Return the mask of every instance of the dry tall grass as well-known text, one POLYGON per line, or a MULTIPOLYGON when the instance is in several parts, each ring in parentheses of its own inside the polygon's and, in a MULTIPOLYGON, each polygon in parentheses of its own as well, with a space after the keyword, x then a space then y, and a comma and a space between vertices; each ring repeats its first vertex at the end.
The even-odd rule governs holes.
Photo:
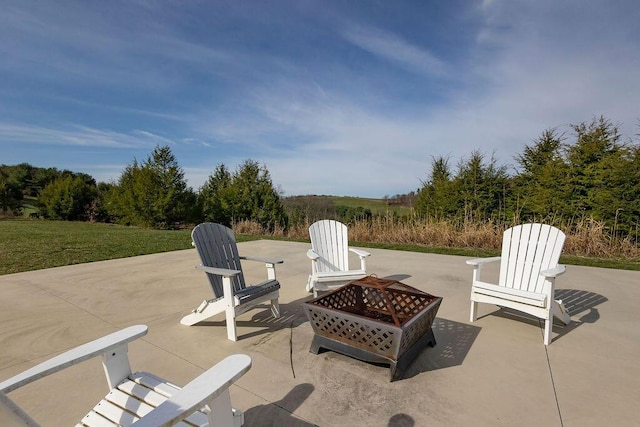
MULTIPOLYGON (((505 222, 501 223, 487 222, 481 223, 414 219, 406 221, 395 218, 378 217, 371 220, 360 220, 349 224, 349 241, 367 243, 409 244, 433 247, 499 249, 502 241, 502 233, 508 228, 515 225, 515 221, 511 223, 505 222)), ((555 218, 544 222, 551 223, 564 231, 567 236, 563 253, 567 255, 603 258, 640 259, 640 246, 629 236, 623 238, 612 236, 602 222, 587 218, 576 221, 562 221, 555 218)), ((266 232, 256 223, 244 221, 234 225, 234 230, 238 233, 258 235, 259 234, 300 239, 308 239, 308 228, 310 224, 301 224, 285 230, 280 228, 272 232, 266 232)))

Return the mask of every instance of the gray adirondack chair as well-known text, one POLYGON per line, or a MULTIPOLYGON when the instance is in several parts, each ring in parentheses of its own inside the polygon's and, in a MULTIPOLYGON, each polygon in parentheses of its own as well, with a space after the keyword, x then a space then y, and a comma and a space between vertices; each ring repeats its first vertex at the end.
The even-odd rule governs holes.
POLYGON ((470 321, 474 322, 477 318, 477 303, 488 303, 521 311, 545 320, 544 344, 548 345, 551 340, 553 317, 558 317, 564 324, 569 324, 571 320, 561 300, 554 300, 555 278, 565 272, 565 266, 558 263, 565 239, 565 234, 557 228, 547 225, 533 223, 516 226, 504 231, 501 256, 468 260, 467 264, 474 266, 472 283, 470 321), (482 267, 486 262, 500 261, 499 284, 492 284, 481 281, 480 274, 482 267))
POLYGON ((337 288, 349 282, 366 276, 366 258, 370 256, 369 252, 360 249, 349 247, 348 238, 348 229, 346 225, 334 220, 321 220, 312 224, 309 228, 311 247, 306 254, 311 261, 311 274, 309 275, 306 289, 317 297, 318 292, 337 288), (360 269, 349 269, 349 251, 359 256, 360 264, 360 269))
POLYGON ((270 302, 272 315, 276 318, 280 316, 278 303, 280 284, 276 278, 275 264, 283 263, 282 259, 240 256, 238 251, 234 234, 231 229, 223 225, 215 223, 203 223, 196 226, 192 232, 192 240, 203 263, 195 267, 206 273, 214 294, 214 299, 205 300, 190 314, 182 318, 181 323, 190 326, 223 312, 225 313, 228 339, 236 342, 237 336, 235 318, 263 303, 270 302), (246 286, 241 264, 241 260, 264 262, 267 270, 267 280, 255 285, 246 286))
MULTIPOLYGON (((0 426, 35 426, 39 425, 28 413, 9 398, 8 393, 25 385, 94 357, 101 356, 109 392, 76 426, 114 426, 153 427, 170 426, 185 420, 196 425, 239 427, 243 425, 243 413, 232 407, 228 388, 251 368, 250 356, 239 354, 229 356, 193 380, 182 389, 166 380, 146 372, 132 373, 127 354, 128 343, 147 334, 147 325, 132 326, 72 349, 0 383, 0 426)), ((66 397, 64 390, 51 390, 51 398, 66 397)))

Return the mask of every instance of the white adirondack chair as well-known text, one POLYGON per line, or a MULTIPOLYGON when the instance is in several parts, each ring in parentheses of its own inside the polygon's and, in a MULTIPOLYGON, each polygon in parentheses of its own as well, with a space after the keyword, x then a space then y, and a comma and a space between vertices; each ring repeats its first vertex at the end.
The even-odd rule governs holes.
POLYGON ((270 301, 272 314, 276 318, 280 317, 278 300, 280 285, 276 278, 275 264, 284 263, 281 259, 239 256, 234 234, 231 229, 220 224, 212 223, 203 223, 196 226, 192 232, 192 239, 202 262, 197 268, 206 273, 215 297, 204 301, 190 314, 181 319, 181 323, 190 326, 223 312, 226 314, 226 323, 228 340, 237 341, 235 318, 265 302, 270 301), (255 261, 264 262, 267 269, 267 280, 258 284, 251 286, 246 285, 241 265, 241 259, 255 261))
POLYGON ((311 262, 311 272, 309 276, 306 289, 317 297, 317 292, 337 288, 349 282, 366 276, 366 257, 370 256, 369 252, 360 249, 348 247, 348 230, 346 225, 334 220, 321 220, 312 224, 309 228, 312 249, 308 250, 307 255, 311 262), (360 269, 354 270, 349 269, 349 251, 358 255, 360 262, 360 269))
MULTIPOLYGON (((111 334, 70 350, 0 383, 0 426, 39 426, 37 422, 7 396, 9 392, 49 375, 97 356, 101 356, 109 392, 76 426, 115 426, 156 427, 173 425, 183 420, 199 425, 238 427, 243 425, 244 417, 242 412, 232 407, 228 388, 251 368, 250 356, 239 354, 229 356, 193 380, 182 389, 152 374, 145 372, 132 373, 127 354, 128 343, 147 334, 147 325, 135 325, 111 334)), ((50 396, 65 398, 64 390, 51 390, 50 396)))
POLYGON ((484 258, 468 260, 467 264, 474 266, 471 299, 470 322, 477 320, 477 303, 489 303, 518 310, 545 320, 544 344, 549 345, 551 336, 553 317, 557 317, 566 324, 570 324, 570 318, 562 302, 554 299, 555 278, 565 272, 565 266, 557 264, 566 238, 565 234, 555 227, 539 224, 522 224, 504 231, 501 257, 484 258), (481 281, 480 274, 483 263, 501 260, 498 285, 481 281))

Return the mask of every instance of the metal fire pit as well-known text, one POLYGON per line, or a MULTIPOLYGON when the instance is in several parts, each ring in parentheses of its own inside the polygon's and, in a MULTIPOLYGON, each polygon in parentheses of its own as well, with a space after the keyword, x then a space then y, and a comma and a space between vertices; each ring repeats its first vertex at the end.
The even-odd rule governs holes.
POLYGON ((436 341, 431 327, 441 302, 443 298, 434 296, 394 280, 369 276, 348 283, 343 287, 302 304, 315 334, 309 351, 317 355, 322 348, 341 353, 368 362, 390 364, 391 381, 400 378, 409 365, 426 345, 435 346, 436 341))

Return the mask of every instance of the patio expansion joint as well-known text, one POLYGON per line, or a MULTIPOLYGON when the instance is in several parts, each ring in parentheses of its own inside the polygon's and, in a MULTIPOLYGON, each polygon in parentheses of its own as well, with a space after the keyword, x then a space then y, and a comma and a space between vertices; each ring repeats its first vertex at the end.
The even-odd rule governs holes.
MULTIPOLYGON (((563 421, 562 415, 559 402, 554 380, 548 349, 548 346, 544 346, 547 364, 549 371, 550 378, 553 391, 553 394, 557 409, 560 425, 562 427, 564 426, 563 421)), ((544 323, 539 320, 542 332, 544 333, 544 323)))

